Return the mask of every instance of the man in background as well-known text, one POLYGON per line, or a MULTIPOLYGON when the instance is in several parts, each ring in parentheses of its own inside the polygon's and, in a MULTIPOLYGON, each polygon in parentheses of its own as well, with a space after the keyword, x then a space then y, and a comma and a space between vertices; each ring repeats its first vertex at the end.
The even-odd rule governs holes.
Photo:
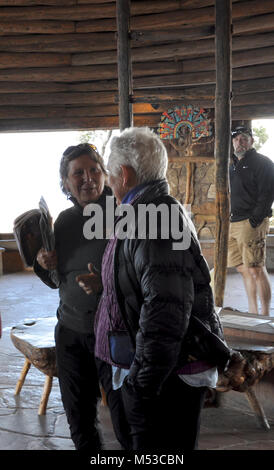
POLYGON ((235 267, 242 275, 248 298, 248 312, 258 314, 258 296, 261 303, 261 314, 269 315, 271 295, 271 287, 265 265, 266 253, 266 237, 269 230, 269 218, 272 214, 271 208, 274 198, 274 163, 268 158, 258 153, 253 147, 254 140, 251 129, 243 126, 238 126, 232 132, 232 140, 234 152, 230 169, 231 211, 228 250, 228 267, 235 267))

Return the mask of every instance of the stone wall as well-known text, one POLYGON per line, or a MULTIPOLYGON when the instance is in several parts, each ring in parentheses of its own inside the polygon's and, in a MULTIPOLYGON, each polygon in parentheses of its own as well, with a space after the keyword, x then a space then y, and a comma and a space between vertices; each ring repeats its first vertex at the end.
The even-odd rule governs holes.
MULTIPOLYGON (((215 186, 214 182, 215 176, 215 167, 214 163, 208 162, 203 163, 199 161, 190 164, 192 173, 191 186, 189 200, 191 207, 192 218, 197 230, 200 239, 211 240, 215 235, 215 186)), ((187 171, 188 163, 184 162, 184 158, 169 142, 165 142, 169 158, 169 162, 167 176, 170 186, 171 194, 178 199, 181 203, 185 203, 187 178, 187 171)), ((213 157, 214 154, 213 139, 208 139, 208 142, 192 145, 192 157, 213 157)))

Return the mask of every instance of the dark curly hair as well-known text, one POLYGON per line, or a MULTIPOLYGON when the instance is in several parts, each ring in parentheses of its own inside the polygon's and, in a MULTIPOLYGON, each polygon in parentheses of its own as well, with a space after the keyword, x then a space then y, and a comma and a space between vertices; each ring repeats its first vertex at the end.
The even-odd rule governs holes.
POLYGON ((67 195, 67 191, 64 185, 64 182, 68 175, 69 163, 73 160, 83 155, 89 155, 91 159, 95 162, 99 164, 104 174, 107 175, 107 172, 104 163, 103 159, 98 152, 96 147, 92 144, 87 143, 83 143, 75 146, 69 146, 64 152, 60 164, 59 175, 60 173, 60 185, 63 192, 67 195))

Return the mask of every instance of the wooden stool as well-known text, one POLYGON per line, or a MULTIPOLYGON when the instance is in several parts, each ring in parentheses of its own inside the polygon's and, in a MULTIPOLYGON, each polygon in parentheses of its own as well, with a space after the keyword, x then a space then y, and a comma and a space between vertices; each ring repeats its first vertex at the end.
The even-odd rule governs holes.
POLYGON ((32 364, 38 369, 46 375, 42 396, 38 412, 38 415, 45 415, 48 401, 52 386, 53 377, 57 377, 54 331, 55 324, 57 320, 56 317, 50 317, 48 318, 44 318, 28 323, 18 325, 12 328, 11 333, 11 339, 14 345, 25 357, 25 362, 15 389, 15 395, 19 395, 24 383, 27 374, 32 364))

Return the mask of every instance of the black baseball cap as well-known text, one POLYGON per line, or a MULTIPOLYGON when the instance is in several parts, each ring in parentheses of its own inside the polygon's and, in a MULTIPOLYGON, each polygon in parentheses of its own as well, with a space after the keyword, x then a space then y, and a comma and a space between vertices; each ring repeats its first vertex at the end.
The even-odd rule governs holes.
POLYGON ((231 132, 232 138, 233 138, 240 134, 247 134, 253 137, 252 134, 252 130, 250 128, 243 126, 236 126, 231 132))

